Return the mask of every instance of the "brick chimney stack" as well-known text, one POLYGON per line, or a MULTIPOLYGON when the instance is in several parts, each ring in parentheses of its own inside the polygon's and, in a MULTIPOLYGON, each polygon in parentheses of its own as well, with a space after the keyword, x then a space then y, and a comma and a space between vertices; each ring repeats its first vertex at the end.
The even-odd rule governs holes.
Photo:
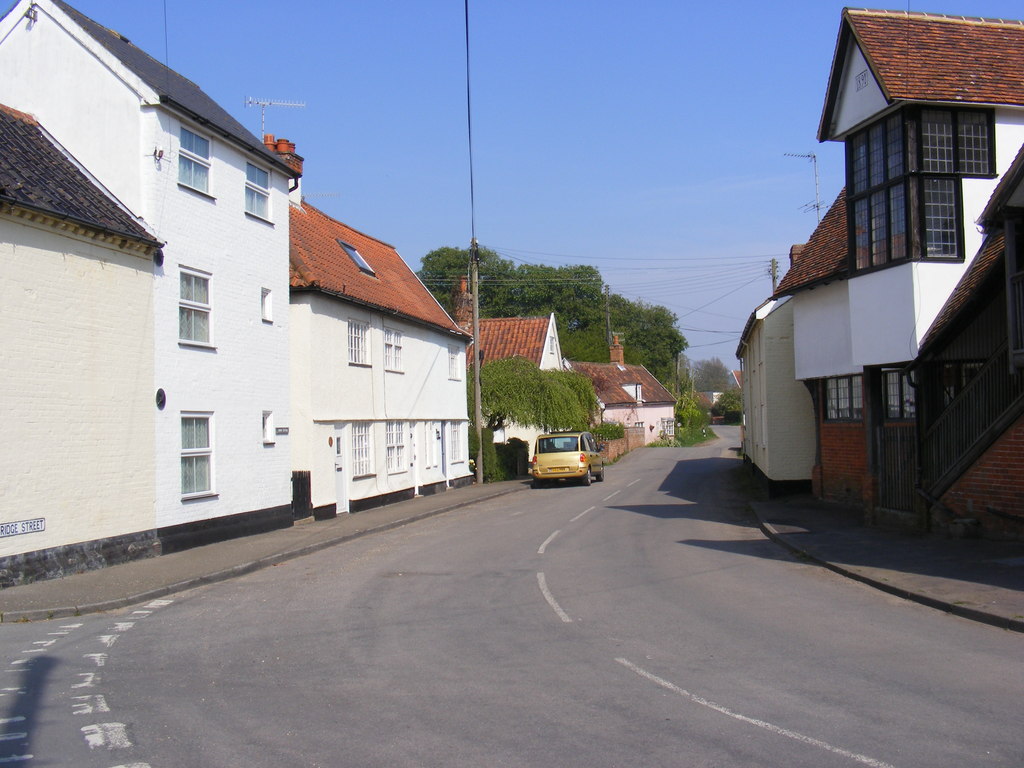
POLYGON ((619 343, 619 339, 618 335, 614 335, 612 344, 610 347, 610 363, 622 365, 624 364, 624 355, 623 346, 619 343))
POLYGON ((806 244, 795 244, 791 246, 789 254, 790 264, 791 267, 795 265, 801 256, 806 244))
POLYGON ((452 291, 454 316, 453 318, 456 324, 462 329, 472 334, 473 333, 472 322, 472 297, 468 290, 468 282, 466 277, 462 276, 458 287, 452 291))
POLYGON ((301 176, 303 169, 304 159, 295 152, 296 147, 295 143, 285 138, 277 138, 272 134, 264 134, 263 139, 264 144, 269 151, 275 154, 299 176, 301 176))

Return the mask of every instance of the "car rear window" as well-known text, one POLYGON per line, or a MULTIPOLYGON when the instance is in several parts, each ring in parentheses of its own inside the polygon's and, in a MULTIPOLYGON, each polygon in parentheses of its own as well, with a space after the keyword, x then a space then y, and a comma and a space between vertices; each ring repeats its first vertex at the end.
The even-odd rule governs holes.
POLYGON ((538 453, 554 453, 573 452, 578 450, 578 436, 566 436, 544 437, 538 439, 538 453))

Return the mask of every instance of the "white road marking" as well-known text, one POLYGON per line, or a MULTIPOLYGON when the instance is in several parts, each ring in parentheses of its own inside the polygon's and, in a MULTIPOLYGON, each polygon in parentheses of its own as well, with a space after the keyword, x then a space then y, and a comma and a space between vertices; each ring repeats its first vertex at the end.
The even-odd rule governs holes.
POLYGON ((30 754, 25 755, 13 755, 5 757, 0 757, 0 764, 9 764, 17 762, 25 762, 34 759, 34 755, 30 754))
MULTIPOLYGON (((26 695, 26 689, 22 687, 23 688, 13 687, 4 687, 0 689, 0 697, 4 697, 12 693, 20 695, 26 695)), ((4 721, 0 720, 0 724, 4 721)))
POLYGON ((125 765, 117 766, 112 767, 114 768, 151 768, 150 764, 146 763, 134 763, 125 765))
POLYGON ((543 555, 549 543, 551 543, 560 532, 560 530, 555 530, 544 542, 539 548, 537 553, 543 555))
POLYGON ((82 627, 84 623, 73 623, 75 624, 60 625, 60 629, 76 629, 82 627))
POLYGON ((543 572, 538 572, 537 576, 540 589, 545 599, 554 611, 564 623, 572 623, 572 619, 565 612, 554 599, 547 586, 545 576, 543 572))
POLYGON ((152 601, 145 606, 147 608, 157 608, 166 606, 171 604, 175 601, 172 599, 160 599, 152 601))
POLYGON ((124 632, 130 629, 134 626, 134 622, 119 622, 115 624, 113 630, 116 632, 124 632))
POLYGON ((758 719, 748 717, 683 689, 643 669, 624 658, 616 658, 617 662, 644 678, 699 705, 728 716, 738 721, 753 725, 771 732, 830 752, 874 768, 895 768, 891 765, 876 759, 833 746, 825 742, 758 719))
POLYGON ((609 495, 604 498, 603 501, 607 501, 617 495, 621 492, 621 489, 615 491, 609 495))
POLYGON ((116 642, 119 636, 117 635, 99 635, 99 641, 109 648, 116 642))
POLYGON ((92 653, 88 654, 84 654, 82 658, 90 659, 94 662, 97 667, 101 667, 105 666, 108 655, 104 653, 92 653))
POLYGON ((127 737, 126 728, 123 723, 112 722, 114 723, 102 723, 83 727, 81 730, 86 739, 90 749, 105 748, 109 750, 129 748, 133 745, 127 737))
POLYGON ((0 734, 0 741, 8 741, 21 740, 26 739, 28 735, 27 732, 14 732, 12 733, 0 734))
POLYGON ((34 641, 33 644, 38 646, 47 647, 51 646, 58 641, 55 640, 42 640, 38 641, 34 641))
POLYGON ((570 522, 574 522, 581 518, 586 514, 596 508, 592 506, 590 507, 571 519, 570 522))
POLYGON ((136 616, 140 616, 144 617, 152 614, 153 610, 134 610, 131 615, 136 616))
POLYGON ((24 716, 16 716, 9 718, 0 718, 0 725, 4 725, 22 722, 26 720, 24 716))
POLYGON ((76 689, 81 688, 89 688, 94 687, 97 682, 99 682, 99 676, 95 673, 78 673, 79 677, 85 679, 81 682, 73 685, 70 687, 76 689))
POLYGON ((77 715, 82 714, 92 714, 98 712, 105 713, 111 711, 103 695, 84 695, 72 697, 78 701, 72 704, 73 714, 77 715))

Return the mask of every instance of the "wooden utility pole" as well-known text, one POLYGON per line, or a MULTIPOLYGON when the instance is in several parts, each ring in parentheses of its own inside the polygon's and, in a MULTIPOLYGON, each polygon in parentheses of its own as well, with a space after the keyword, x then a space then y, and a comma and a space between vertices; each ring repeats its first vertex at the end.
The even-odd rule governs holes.
POLYGON ((473 237, 471 241, 470 254, 472 305, 473 338, 474 350, 473 371, 474 383, 474 417, 478 448, 476 459, 476 483, 483 484, 483 438, 482 415, 481 378, 481 361, 483 353, 481 342, 479 308, 479 255, 477 239, 473 237))

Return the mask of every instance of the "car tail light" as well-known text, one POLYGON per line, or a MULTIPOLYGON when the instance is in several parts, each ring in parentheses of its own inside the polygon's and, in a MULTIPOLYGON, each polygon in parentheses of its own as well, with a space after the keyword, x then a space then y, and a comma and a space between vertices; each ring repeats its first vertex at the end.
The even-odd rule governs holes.
POLYGON ((579 459, 580 464, 585 464, 586 462, 586 455, 582 453, 581 452, 579 459))
POLYGON ((531 460, 531 463, 535 465, 537 464, 537 457, 538 456, 534 455, 531 460))

